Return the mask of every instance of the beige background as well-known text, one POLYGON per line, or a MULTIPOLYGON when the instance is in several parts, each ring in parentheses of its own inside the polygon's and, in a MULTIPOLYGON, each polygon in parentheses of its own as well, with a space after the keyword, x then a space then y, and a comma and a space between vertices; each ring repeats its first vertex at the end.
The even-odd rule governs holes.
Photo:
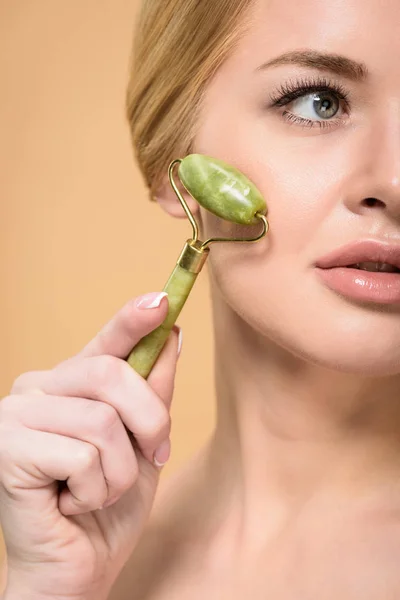
MULTIPOLYGON (((124 98, 134 19, 139 0, 0 0, 0 285, 0 397, 7 394, 14 378, 23 371, 49 368, 78 351, 113 314, 132 296, 162 289, 191 229, 187 221, 170 219, 158 206, 147 201, 142 181, 133 160, 128 130, 124 115, 124 98), (152 236, 163 243, 150 244, 152 236)), ((212 333, 207 271, 205 267, 178 322, 183 327, 184 343, 178 370, 172 416, 172 458, 162 474, 166 477, 177 468, 207 439, 214 423, 212 333)))

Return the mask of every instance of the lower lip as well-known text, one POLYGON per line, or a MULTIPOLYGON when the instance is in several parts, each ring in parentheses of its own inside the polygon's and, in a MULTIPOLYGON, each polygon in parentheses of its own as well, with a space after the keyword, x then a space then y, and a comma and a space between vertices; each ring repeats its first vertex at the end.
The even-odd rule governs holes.
POLYGON ((343 267, 324 269, 316 267, 316 271, 324 283, 331 289, 346 297, 357 300, 385 304, 391 304, 400 303, 400 273, 393 273, 371 272, 355 269, 343 267))

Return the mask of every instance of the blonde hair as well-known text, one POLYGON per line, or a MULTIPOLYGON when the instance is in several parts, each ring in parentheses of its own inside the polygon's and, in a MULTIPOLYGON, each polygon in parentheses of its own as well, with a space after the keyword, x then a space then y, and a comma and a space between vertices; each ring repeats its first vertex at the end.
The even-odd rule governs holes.
POLYGON ((225 59, 244 29, 243 13, 249 6, 250 0, 143 0, 136 27, 135 36, 127 95, 127 114, 137 160, 151 194, 155 192, 163 177, 171 160, 189 153, 195 130, 196 121, 205 85, 225 59))

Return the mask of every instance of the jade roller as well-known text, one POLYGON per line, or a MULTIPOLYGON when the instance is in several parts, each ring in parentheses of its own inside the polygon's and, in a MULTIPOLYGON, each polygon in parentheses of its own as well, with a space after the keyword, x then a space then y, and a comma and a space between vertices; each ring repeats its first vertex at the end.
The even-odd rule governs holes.
POLYGON ((161 325, 139 341, 126 360, 142 377, 147 378, 168 338, 171 331, 209 254, 211 244, 219 242, 256 242, 265 236, 269 229, 269 224, 266 218, 267 210, 266 202, 254 184, 237 169, 217 159, 198 154, 191 154, 182 159, 176 159, 169 166, 169 181, 191 223, 193 230, 192 238, 188 239, 163 290, 168 294, 169 309, 167 317, 161 325), (256 238, 212 238, 202 242, 199 238, 198 225, 176 184, 173 173, 177 165, 180 182, 190 195, 204 208, 218 217, 237 224, 250 225, 263 224, 263 231, 256 238))

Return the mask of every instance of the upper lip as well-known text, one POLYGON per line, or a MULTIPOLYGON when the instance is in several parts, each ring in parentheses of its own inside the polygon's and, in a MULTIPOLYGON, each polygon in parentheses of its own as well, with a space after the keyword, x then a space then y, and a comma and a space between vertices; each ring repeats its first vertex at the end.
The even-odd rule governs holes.
POLYGON ((392 245, 370 240, 359 240, 338 248, 321 258, 316 262, 316 266, 325 269, 336 267, 353 265, 357 263, 366 262, 387 263, 400 269, 400 244, 392 245))

